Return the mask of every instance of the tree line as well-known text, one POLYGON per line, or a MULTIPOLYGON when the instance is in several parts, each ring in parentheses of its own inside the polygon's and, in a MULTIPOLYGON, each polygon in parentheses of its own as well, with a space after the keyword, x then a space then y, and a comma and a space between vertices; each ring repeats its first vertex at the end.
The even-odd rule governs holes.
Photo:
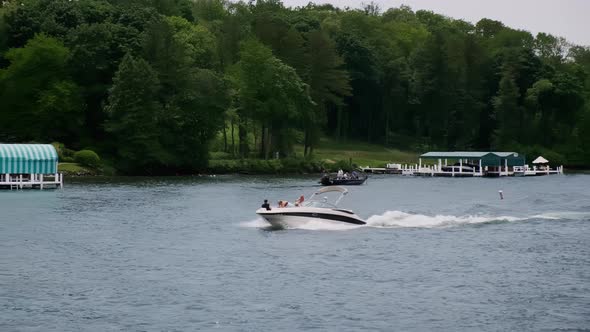
POLYGON ((512 29, 497 21, 484 19, 474 24, 422 10, 415 11, 405 6, 383 10, 372 2, 361 9, 345 9, 311 3, 304 7, 288 8, 277 0, 234 2, 222 0, 8 0, 0 6, 0 142, 59 141, 72 148, 89 147, 116 161, 115 167, 127 173, 193 172, 205 167, 213 138, 220 143, 215 146, 234 157, 292 157, 296 143, 304 146, 304 156, 311 156, 323 134, 339 139, 353 139, 411 150, 507 150, 546 154, 548 158, 579 166, 590 166, 590 48, 568 43, 564 38, 512 29))

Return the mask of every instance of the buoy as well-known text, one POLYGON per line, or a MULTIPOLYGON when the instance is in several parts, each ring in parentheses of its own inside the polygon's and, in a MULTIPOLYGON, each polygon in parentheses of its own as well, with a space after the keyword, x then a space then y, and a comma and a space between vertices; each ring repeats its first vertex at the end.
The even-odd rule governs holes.
POLYGON ((503 198, 503 191, 501 190, 498 191, 499 193, 501 201, 503 198))

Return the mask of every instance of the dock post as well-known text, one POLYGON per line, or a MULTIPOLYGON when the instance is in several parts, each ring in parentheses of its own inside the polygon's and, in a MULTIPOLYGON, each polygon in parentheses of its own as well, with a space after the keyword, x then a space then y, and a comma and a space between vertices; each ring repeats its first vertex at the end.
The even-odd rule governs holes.
POLYGON ((508 170, 507 159, 505 159, 505 172, 506 174, 504 175, 508 176, 508 170))
POLYGON ((463 159, 461 159, 459 160, 460 164, 460 166, 459 164, 460 168, 459 173, 463 173, 462 168, 463 163, 463 159))
POLYGON ((40 177, 40 190, 43 190, 43 174, 41 174, 40 177))

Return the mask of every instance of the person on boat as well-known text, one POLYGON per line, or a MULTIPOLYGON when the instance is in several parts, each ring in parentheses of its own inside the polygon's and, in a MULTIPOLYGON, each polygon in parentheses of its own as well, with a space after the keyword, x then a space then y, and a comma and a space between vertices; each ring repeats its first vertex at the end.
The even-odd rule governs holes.
POLYGON ((286 201, 280 200, 278 203, 278 207, 281 208, 286 208, 288 205, 288 201, 286 201))
POLYGON ((340 179, 344 176, 344 173, 342 169, 339 169, 338 173, 337 174, 337 178, 340 179))
POLYGON ((358 173, 359 172, 353 171, 352 172, 352 179, 357 179, 359 178, 358 173))
POLYGON ((268 211, 272 210, 271 209, 270 205, 269 204, 267 199, 265 199, 263 204, 262 204, 261 208, 265 208, 268 211))
POLYGON ((299 207, 304 201, 304 195, 301 195, 295 202, 295 206, 299 207))

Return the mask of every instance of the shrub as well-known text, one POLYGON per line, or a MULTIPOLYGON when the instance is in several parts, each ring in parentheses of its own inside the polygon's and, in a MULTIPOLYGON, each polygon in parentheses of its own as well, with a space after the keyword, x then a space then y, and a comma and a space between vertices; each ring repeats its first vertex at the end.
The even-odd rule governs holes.
POLYGON ((323 169, 322 165, 318 162, 311 160, 292 158, 264 160, 250 158, 252 159, 227 160, 229 159, 215 160, 210 160, 207 171, 220 174, 233 173, 262 174, 309 173, 319 172, 323 169))
POLYGON ((220 151, 216 151, 214 152, 210 152, 210 159, 213 160, 226 160, 233 159, 233 156, 229 153, 220 151))
POLYGON ((348 172, 353 170, 352 164, 351 166, 349 162, 349 161, 342 160, 338 161, 339 162, 328 164, 327 162, 325 165, 326 170, 330 172, 335 172, 341 169, 344 171, 348 172))
POLYGON ((99 157, 94 151, 90 150, 83 150, 76 152, 74 155, 74 161, 82 165, 97 168, 100 166, 100 159, 99 157))
POLYGON ((63 151, 65 148, 64 144, 59 142, 52 142, 51 144, 55 149, 57 153, 59 158, 62 158, 63 156, 63 151))

